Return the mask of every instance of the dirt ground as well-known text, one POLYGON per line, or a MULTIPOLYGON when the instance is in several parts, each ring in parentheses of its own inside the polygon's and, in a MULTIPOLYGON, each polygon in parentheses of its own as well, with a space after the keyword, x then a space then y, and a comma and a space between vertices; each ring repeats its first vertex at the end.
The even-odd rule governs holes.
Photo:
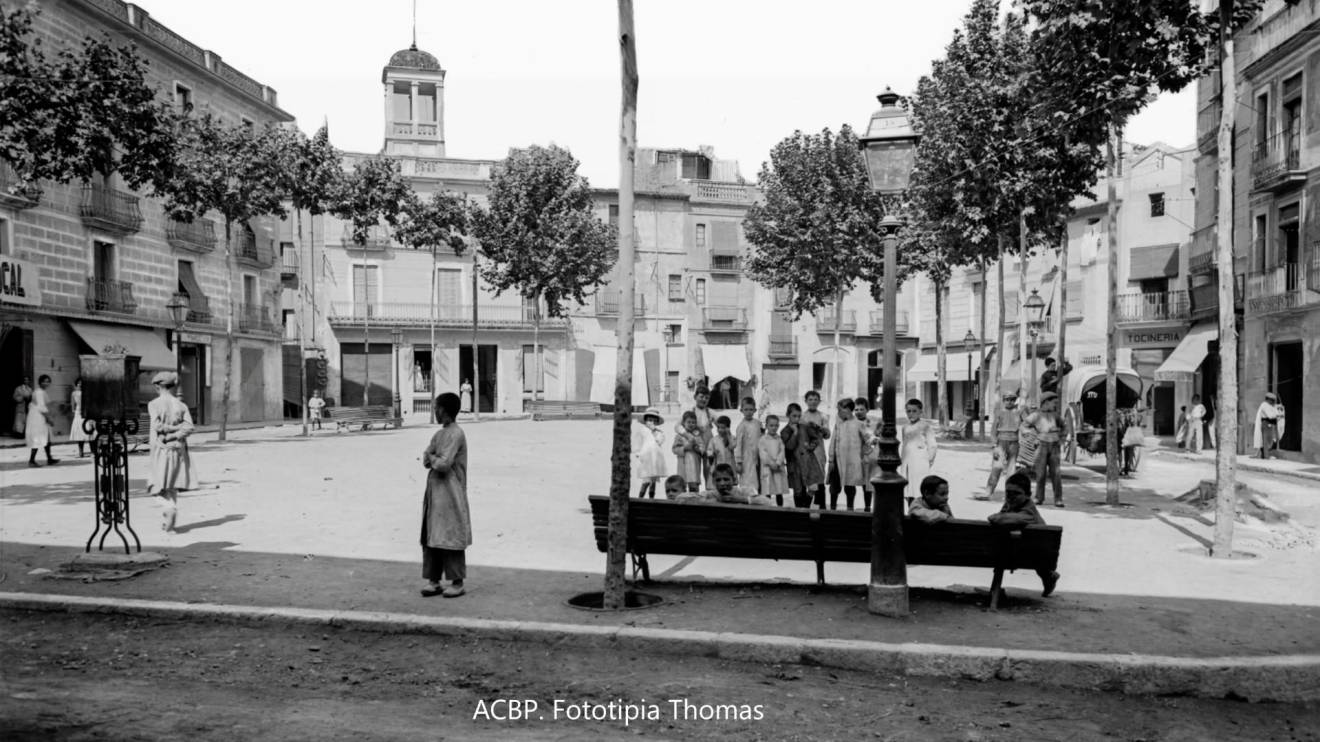
POLYGON ((540 645, 460 641, 414 635, 176 622, 123 617, 13 612, 0 612, 0 738, 7 740, 379 740, 413 738, 452 740, 608 739, 741 740, 1315 740, 1320 739, 1320 706, 1134 697, 1054 690, 1013 683, 930 680, 792 666, 767 666, 698 658, 557 649, 540 645), (508 715, 509 700, 531 700, 539 704, 526 720, 481 718, 508 715), (589 715, 619 713, 625 704, 656 719, 580 719, 584 701, 589 715))

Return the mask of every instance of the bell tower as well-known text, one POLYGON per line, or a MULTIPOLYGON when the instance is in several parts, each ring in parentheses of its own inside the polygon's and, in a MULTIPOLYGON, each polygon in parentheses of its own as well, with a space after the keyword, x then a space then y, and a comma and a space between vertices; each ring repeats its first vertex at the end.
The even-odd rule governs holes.
POLYGON ((434 55, 418 49, 415 43, 408 48, 394 53, 382 72, 385 121, 384 155, 408 155, 422 157, 445 157, 444 120, 444 71, 434 55))

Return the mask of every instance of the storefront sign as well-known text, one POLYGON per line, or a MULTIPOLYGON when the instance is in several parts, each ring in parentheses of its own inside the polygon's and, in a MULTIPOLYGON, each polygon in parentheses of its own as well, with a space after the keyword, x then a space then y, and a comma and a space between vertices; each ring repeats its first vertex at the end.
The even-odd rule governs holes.
POLYGON ((9 255, 0 255, 0 302, 31 306, 41 306, 38 267, 33 263, 18 259, 9 255))
POLYGON ((184 332, 180 332, 178 336, 179 343, 202 344, 209 345, 211 342, 211 336, 206 334, 184 332))
POLYGON ((1173 327, 1153 328, 1143 328, 1123 331, 1122 336, 1122 346, 1131 349, 1170 348, 1177 346, 1185 334, 1187 328, 1180 326, 1173 327))

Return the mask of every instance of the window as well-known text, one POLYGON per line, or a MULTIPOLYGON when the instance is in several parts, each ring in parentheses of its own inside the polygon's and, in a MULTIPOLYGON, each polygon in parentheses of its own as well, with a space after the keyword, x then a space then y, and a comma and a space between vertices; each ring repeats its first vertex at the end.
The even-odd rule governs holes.
POLYGON ((667 345, 681 345, 683 341, 682 338, 682 324, 667 324, 664 330, 664 340, 667 345))
POLYGON ((432 84, 421 84, 418 89, 417 101, 419 112, 418 120, 423 123, 435 123, 437 120, 437 104, 436 85, 432 84))
POLYGON ((1153 193, 1149 194, 1150 208, 1150 217, 1159 217, 1165 215, 1165 207, 1164 194, 1162 193, 1153 193))
POLYGON ((113 281, 115 275, 114 266, 114 243, 99 241, 93 241, 93 278, 99 282, 113 281))
POLYGON ((682 286, 682 276, 679 274, 669 274, 668 279, 668 297, 669 301, 683 301, 682 286))
POLYGON ((445 311, 449 311, 451 314, 460 312, 462 301, 462 270, 454 268, 437 268, 437 274, 436 289, 437 293, 436 302, 440 309, 439 313, 441 317, 446 317, 445 311))
POLYGON ((702 154, 686 153, 682 155, 681 173, 681 177, 687 179, 710 179, 710 160, 702 154))
POLYGON ((695 247, 702 248, 706 247, 706 224, 697 224, 695 234, 695 247))
POLYGON ((1270 135, 1270 113, 1269 108, 1270 102, 1268 93, 1263 93, 1257 96, 1255 110, 1256 115, 1255 126, 1255 141, 1258 146, 1265 144, 1270 135))
POLYGON ((191 89, 186 86, 179 83, 175 83, 174 94, 174 101, 176 106, 181 112, 186 113, 191 112, 193 108, 193 99, 191 89))
POLYGON ((1267 237, 1268 223, 1268 215, 1260 214, 1255 217, 1253 233, 1253 264, 1258 272, 1264 272, 1268 263, 1267 237))
POLYGON ((283 337, 287 340, 294 340, 298 338, 298 328, 294 309, 282 309, 282 321, 283 337))
POLYGON ((354 316, 364 316, 377 301, 379 275, 377 265, 352 265, 353 284, 352 284, 354 311, 354 316))
POLYGON ((696 301, 698 305, 705 305, 706 301, 706 279, 696 279, 695 284, 696 301))
MULTIPOLYGON (((522 366, 523 392, 529 393, 533 392, 532 384, 534 380, 538 378, 537 372, 537 356, 535 352, 535 346, 531 345, 522 345, 522 366)), ((540 392, 544 392, 544 380, 542 377, 537 385, 538 387, 535 391, 540 392)), ((542 346, 542 353, 545 354, 544 346, 542 346)))
MULTIPOLYGON (((392 103, 393 121, 407 123, 413 121, 412 107, 411 84, 406 82, 395 82, 392 91, 392 103)), ((411 133, 411 127, 404 133, 411 133)), ((397 129, 394 133, 400 133, 397 129)))
POLYGON ((610 204, 608 207, 608 223, 617 229, 619 222, 619 206, 615 204, 610 204))
POLYGON ((254 306, 258 304, 258 288, 256 276, 244 274, 243 277, 243 293, 244 303, 249 306, 254 306))
POLYGON ((0 254, 7 255, 12 254, 10 231, 11 224, 10 220, 0 217, 0 254))
POLYGON ((430 393, 432 389, 432 349, 415 346, 413 350, 413 358, 414 362, 411 375, 413 391, 420 393, 430 393))

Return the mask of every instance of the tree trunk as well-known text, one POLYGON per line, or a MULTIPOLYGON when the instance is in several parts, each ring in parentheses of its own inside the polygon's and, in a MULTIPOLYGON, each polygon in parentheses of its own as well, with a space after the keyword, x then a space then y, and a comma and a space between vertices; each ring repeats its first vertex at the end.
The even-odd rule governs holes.
POLYGON ((991 410, 997 410, 997 406, 1007 388, 1009 381, 1003 378, 1002 370, 1005 351, 1005 314, 1006 308, 1004 263, 1006 254, 1005 245, 1005 238, 1002 234, 997 237, 998 248, 997 269, 997 294, 998 304, 996 329, 997 331, 996 346, 1000 355, 996 368, 996 398, 991 401, 991 410))
POLYGON ((1236 472, 1238 440, 1238 355, 1236 326, 1233 233, 1233 129, 1238 96, 1235 77, 1234 44, 1231 27, 1233 0, 1224 0, 1220 3, 1222 48, 1221 52, 1222 110, 1218 134, 1218 158, 1217 252, 1219 355, 1220 374, 1215 425, 1217 429, 1216 464, 1216 514, 1211 555, 1220 558, 1231 558, 1236 506, 1236 472))
POLYGON ((474 419, 479 419, 479 400, 480 382, 479 378, 478 341, 479 308, 478 295, 479 269, 477 248, 474 244, 472 260, 472 295, 473 299, 472 310, 472 372, 473 378, 469 381, 473 387, 472 396, 472 411, 474 419))
MULTIPOLYGON (((1059 253, 1060 289, 1059 293, 1060 299, 1059 325, 1057 333, 1057 354, 1061 367, 1066 358, 1066 343, 1068 312, 1068 277, 1069 239, 1066 227, 1065 220, 1059 253)), ((1073 422, 1074 430, 1064 432, 1069 436, 1070 443, 1067 447, 1068 463, 1075 464, 1077 451, 1075 438, 1076 432, 1076 410, 1065 393, 1066 389, 1065 377, 1060 377, 1060 394, 1061 410, 1072 410, 1070 418, 1073 422)))
POLYGON ((1107 243, 1108 261, 1107 276, 1108 306, 1106 355, 1105 408, 1106 454, 1106 504, 1113 506, 1120 504, 1119 473, 1120 434, 1117 417, 1117 346, 1118 340, 1116 320, 1118 313, 1118 262, 1117 211, 1117 161, 1121 154, 1120 134, 1116 122, 1109 121, 1109 136, 1107 140, 1107 243))
POLYGON ((1036 350, 1035 344, 1029 342, 1028 323, 1025 308, 1025 304, 1028 297, 1027 288, 1027 274, 1028 242, 1025 210, 1021 210, 1019 216, 1019 261, 1018 328, 1021 364, 1019 365, 1020 387, 1020 396, 1031 401, 1031 406, 1038 406, 1039 398, 1038 379, 1034 378, 1029 379, 1029 373, 1032 368, 1036 350))
POLYGON ((234 269, 231 239, 231 220, 225 219, 225 257, 226 293, 229 299, 229 309, 226 320, 226 345, 220 416, 220 424, 217 436, 217 441, 225 441, 227 437, 227 429, 229 414, 229 403, 231 391, 233 360, 235 339, 234 330, 234 316, 237 304, 234 299, 233 284, 233 275, 234 269))
POLYGON ((542 353, 539 338, 541 320, 540 299, 539 292, 533 299, 533 321, 534 325, 533 364, 535 377, 533 381, 532 397, 534 401, 540 399, 540 389, 543 377, 542 362, 542 353))
POLYGON ((841 329, 844 293, 841 287, 837 292, 835 306, 834 341, 835 387, 833 399, 836 404, 843 399, 843 371, 841 353, 841 329))
MULTIPOLYGON (((437 395, 436 370, 438 364, 438 352, 435 339, 437 312, 437 291, 438 269, 436 263, 436 245, 431 245, 432 266, 430 266, 431 280, 430 305, 430 328, 431 368, 429 372, 428 388, 432 406, 434 407, 434 400, 437 395)), ((436 411, 433 407, 431 414, 432 421, 436 420, 436 411)))
POLYGON ((988 285, 988 278, 986 274, 986 262, 982 254, 979 264, 981 275, 980 308, 980 328, 978 341, 979 351, 979 363, 974 385, 976 391, 975 408, 978 419, 978 440, 985 441, 985 422, 987 379, 986 357, 987 311, 988 298, 986 289, 988 285))
POLYGON ((942 281, 934 281, 935 299, 934 304, 936 325, 935 330, 936 342, 937 368, 936 416, 942 428, 948 422, 949 418, 946 389, 947 379, 947 361, 943 322, 943 304, 944 286, 942 281))
POLYGON ((298 274, 300 282, 296 293, 298 300, 298 309, 299 373, 299 389, 301 404, 302 436, 307 437, 309 432, 308 391, 306 387, 306 367, 305 363, 306 351, 305 329, 307 312, 304 297, 304 289, 301 283, 304 271, 301 266, 303 249, 302 213, 301 209, 295 209, 297 228, 297 254, 299 259, 298 274))
POLYGON ((604 609, 617 610, 625 607, 626 587, 625 580, 631 451, 631 429, 634 299, 634 175, 636 151, 636 122, 638 79, 632 0, 618 0, 622 90, 619 151, 620 174, 619 201, 619 265, 622 290, 619 322, 617 326, 618 350, 612 454, 608 548, 603 605, 604 609))

